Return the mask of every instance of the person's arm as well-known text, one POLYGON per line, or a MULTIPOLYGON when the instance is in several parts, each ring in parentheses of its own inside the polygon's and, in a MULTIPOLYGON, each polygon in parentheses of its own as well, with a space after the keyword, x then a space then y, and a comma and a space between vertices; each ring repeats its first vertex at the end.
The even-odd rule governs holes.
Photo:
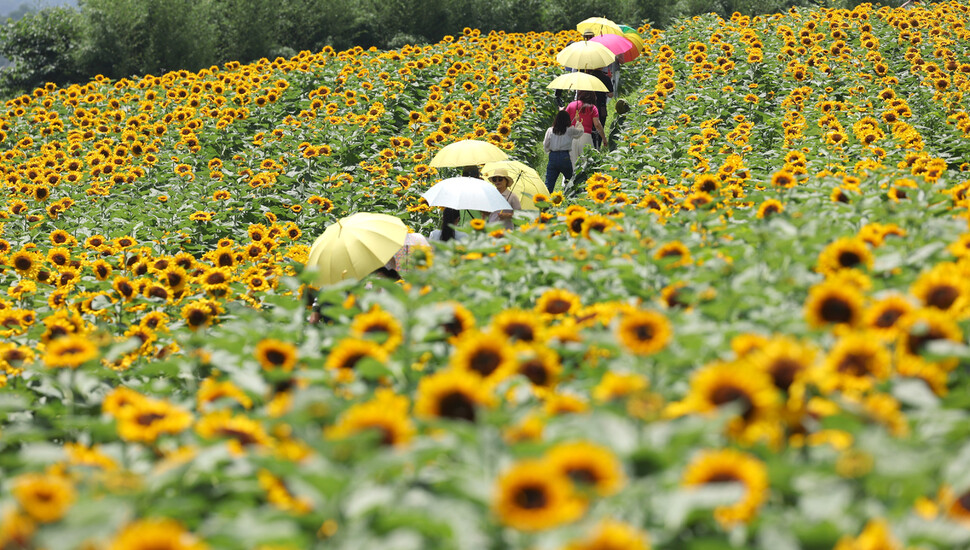
POLYGON ((543 144, 543 149, 547 154, 551 152, 551 144, 552 128, 548 128, 546 133, 544 137, 543 144))
POLYGON ((602 138, 603 144, 608 146, 608 139, 604 129, 598 117, 593 117, 593 124, 595 128, 598 132, 602 138))
POLYGON ((576 139, 580 137, 585 133, 582 128, 574 126, 570 126, 567 130, 567 135, 573 139, 576 139))

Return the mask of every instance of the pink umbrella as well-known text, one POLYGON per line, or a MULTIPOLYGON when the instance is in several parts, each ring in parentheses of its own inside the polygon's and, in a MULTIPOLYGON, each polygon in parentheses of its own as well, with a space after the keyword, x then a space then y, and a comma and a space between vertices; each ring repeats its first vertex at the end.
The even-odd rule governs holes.
POLYGON ((616 55, 620 57, 621 62, 625 63, 631 61, 637 57, 639 53, 633 42, 621 35, 613 34, 603 34, 590 39, 591 42, 596 42, 603 45, 616 55))

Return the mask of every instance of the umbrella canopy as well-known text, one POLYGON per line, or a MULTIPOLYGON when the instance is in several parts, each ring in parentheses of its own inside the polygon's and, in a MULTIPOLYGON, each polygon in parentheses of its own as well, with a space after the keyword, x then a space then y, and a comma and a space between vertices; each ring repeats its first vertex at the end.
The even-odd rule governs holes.
POLYGON ((519 198, 523 210, 538 210, 533 201, 533 197, 538 193, 548 194, 544 181, 540 176, 537 171, 522 162, 510 160, 488 163, 483 166, 482 174, 489 178, 497 168, 504 168, 512 182, 509 187, 519 198))
POLYGON ((615 59, 615 54, 607 46, 591 41, 581 41, 572 43, 561 50, 556 57, 557 62, 566 67, 577 69, 594 69, 604 67, 613 63, 615 59))
POLYGON ((637 29, 634 28, 624 24, 619 24, 618 26, 624 34, 633 33, 638 33, 637 29))
POLYGON ((581 21, 576 27, 578 31, 582 33, 591 32, 595 35, 610 34, 623 34, 623 31, 618 24, 608 19, 600 17, 594 17, 581 21))
POLYGON ((446 167, 458 167, 478 165, 494 161, 505 160, 509 157, 503 150, 489 142, 469 139, 454 142, 442 148, 430 162, 430 166, 437 168, 446 167))
POLYGON ((625 33, 623 36, 632 42, 636 48, 639 53, 642 54, 644 49, 644 43, 642 39, 639 34, 633 33, 625 33))
POLYGON ((593 37, 589 42, 597 43, 601 44, 610 50, 615 56, 619 56, 622 62, 628 62, 633 60, 639 53, 633 42, 622 35, 610 34, 593 37))
POLYGON ((560 75, 555 79, 546 87, 550 89, 575 90, 583 90, 605 92, 609 91, 605 84, 594 76, 586 73, 577 72, 560 75))
POLYGON ((357 213, 341 219, 328 227, 314 242, 310 250, 306 265, 317 268, 318 274, 315 282, 318 287, 333 284, 345 279, 360 279, 383 266, 402 248, 409 230, 400 219, 386 214, 366 213, 357 213))
POLYGON ((492 184, 481 179, 465 177, 454 177, 440 181, 421 195, 432 206, 439 206, 451 208, 457 210, 478 210, 490 212, 501 210, 512 210, 512 206, 492 184))

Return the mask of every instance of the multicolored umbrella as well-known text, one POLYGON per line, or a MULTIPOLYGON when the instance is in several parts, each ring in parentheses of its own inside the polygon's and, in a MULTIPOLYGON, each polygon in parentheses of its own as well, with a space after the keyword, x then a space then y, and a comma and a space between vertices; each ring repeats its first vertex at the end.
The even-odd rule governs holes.
POLYGON ((618 56, 621 62, 625 63, 631 61, 637 57, 640 53, 637 49, 632 41, 622 35, 609 34, 594 37, 588 42, 601 44, 610 50, 614 56, 618 56))

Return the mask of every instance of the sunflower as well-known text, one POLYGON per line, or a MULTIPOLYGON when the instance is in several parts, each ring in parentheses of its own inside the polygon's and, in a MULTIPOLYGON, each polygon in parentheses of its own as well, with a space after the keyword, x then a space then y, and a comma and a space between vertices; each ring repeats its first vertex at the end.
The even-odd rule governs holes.
POLYGON ((873 254, 864 240, 857 238, 841 238, 830 244, 823 250, 819 256, 817 264, 817 270, 822 273, 832 273, 842 269, 866 268, 871 269, 874 262, 873 254))
POLYGON ((552 474, 548 463, 544 461, 526 460, 517 463, 497 479, 496 494, 493 504, 493 509, 501 524, 523 531, 539 531, 556 527, 579 519, 586 511, 586 502, 575 495, 570 482, 565 476, 552 474))
POLYGON ((536 302, 535 311, 553 316, 560 316, 574 314, 582 305, 581 300, 578 295, 566 290, 558 289, 550 289, 543 293, 536 302))
POLYGON ((853 392, 862 392, 870 390, 874 384, 888 379, 891 374, 891 356, 879 340, 864 332, 851 332, 842 336, 829 352, 820 375, 819 386, 824 390, 829 391, 836 389, 853 392))
POLYGON ((764 200, 759 207, 756 215, 758 219, 766 219, 772 215, 780 213, 784 211, 784 206, 780 201, 773 199, 764 200))
POLYGON ((40 253, 25 249, 23 249, 11 254, 7 260, 7 265, 12 266, 19 275, 25 278, 30 278, 35 277, 40 270, 43 258, 40 253))
POLYGON ((291 343, 272 338, 267 338, 260 341, 256 347, 254 353, 262 368, 269 370, 278 370, 291 371, 296 363, 298 355, 296 347, 291 343))
POLYGON ((350 325, 350 333, 352 337, 363 339, 370 337, 377 337, 380 346, 388 353, 392 353, 403 340, 403 333, 401 325, 394 316, 375 305, 370 311, 356 315, 350 325))
POLYGON ((650 355, 658 352, 665 348, 671 339, 672 333, 670 322, 661 314, 653 311, 641 310, 630 310, 624 312, 617 326, 617 336, 622 345, 629 351, 637 355, 650 355))
POLYGON ((374 342, 355 338, 346 338, 339 341, 329 353, 323 365, 327 368, 337 371, 338 381, 348 381, 353 378, 353 370, 362 359, 369 358, 383 364, 387 360, 388 354, 381 346, 374 342))
POLYGON ((326 429, 327 438, 341 439, 367 431, 376 431, 380 437, 379 440, 381 445, 399 447, 407 444, 415 435, 415 428, 408 415, 409 403, 407 397, 397 395, 387 389, 380 389, 375 392, 375 398, 367 402, 353 405, 343 413, 335 425, 326 429))
POLYGON ((744 441, 767 438, 771 440, 778 436, 776 423, 778 410, 781 403, 780 394, 770 374, 766 371, 740 368, 738 363, 714 362, 703 367, 694 373, 690 380, 690 391, 684 399, 667 406, 665 415, 675 417, 690 414, 714 414, 719 412, 721 407, 730 406, 737 408, 737 415, 730 419, 727 426, 729 434, 744 441))
POLYGON ((208 439, 228 438, 230 451, 237 456, 244 454, 247 447, 254 446, 266 447, 272 443, 272 439, 266 434, 265 430, 260 422, 249 417, 244 414, 234 414, 228 410, 221 410, 207 414, 196 423, 195 430, 201 437, 208 439))
POLYGON ((651 546, 647 534, 628 524, 608 519, 600 522, 591 536, 585 539, 567 544, 562 550, 650 550, 651 546))
POLYGON ((691 460, 683 473, 682 484, 688 487, 699 487, 712 484, 729 483, 738 483, 743 487, 744 493, 741 499, 731 505, 717 507, 714 512, 716 518, 721 525, 727 528, 737 524, 750 522, 757 514, 759 509, 766 499, 769 488, 768 474, 765 464, 754 456, 731 449, 703 451, 691 460))
POLYGON ((966 311, 970 297, 970 287, 965 276, 956 264, 947 262, 938 264, 920 275, 910 288, 910 293, 922 302, 924 307, 933 308, 958 316, 966 311))
POLYGON ((899 294, 890 294, 873 303, 863 313, 863 325, 881 336, 894 336, 896 332, 896 324, 899 319, 916 308, 908 298, 899 294))
POLYGON ((548 388, 555 385, 562 369, 561 361, 559 355, 553 350, 544 346, 538 345, 536 346, 521 346, 518 350, 518 373, 526 377, 536 387, 548 388))
POLYGON ((137 289, 127 277, 123 276, 119 276, 114 279, 112 283, 112 287, 124 301, 130 301, 138 294, 137 289))
POLYGON ((464 333, 456 343, 450 359, 450 365, 456 370, 463 372, 473 372, 489 382, 497 382, 503 380, 515 372, 517 362, 515 351, 509 343, 492 332, 486 333, 474 331, 464 333))
MULTIPOLYGON (((947 340, 954 342, 963 342, 963 331, 952 318, 944 312, 934 308, 924 308, 915 310, 904 315, 897 321, 899 338, 896 347, 897 353, 903 356, 920 357, 925 351, 929 342, 947 340)), ((948 359, 940 363, 948 367, 956 364, 956 359, 948 359)))
POLYGON ((569 478, 577 489, 590 491, 601 497, 605 497, 617 493, 625 483, 622 464, 610 450, 599 445, 583 441, 558 444, 548 451, 545 456, 551 471, 558 475, 563 475, 569 478))
POLYGON ((871 519, 857 538, 853 538, 850 536, 843 536, 837 543, 833 550, 881 549, 890 550, 898 550, 904 548, 893 536, 888 523, 882 519, 871 519))
POLYGON ((814 362, 816 352, 813 348, 786 337, 777 337, 768 341, 758 350, 745 356, 751 366, 770 375, 776 388, 786 392, 797 382, 801 381, 809 372, 814 362))
POLYGON ((190 329, 194 330, 211 325, 218 314, 222 312, 222 308, 215 302, 211 300, 200 299, 189 303, 181 308, 181 315, 190 329))
POLYGON ((585 210, 580 211, 576 211, 567 214, 566 220, 566 224, 571 236, 577 236, 581 235, 583 226, 588 214, 585 210))
POLYGON ((772 186, 782 188, 789 188, 794 187, 797 182, 794 175, 790 172, 786 170, 780 170, 773 174, 770 182, 772 186))
POLYGON ((692 262, 689 249, 681 241, 672 241, 661 246, 656 249, 653 255, 654 259, 661 260, 665 262, 669 262, 669 267, 676 267, 688 265, 692 262), (676 261, 670 261, 671 258, 676 258, 676 261))
POLYGON ((118 434, 123 440, 148 443, 152 443, 160 436, 164 434, 179 434, 192 424, 192 417, 189 412, 173 405, 166 401, 147 398, 137 394, 127 405, 116 408, 117 428, 118 434))
POLYGON ((99 349, 89 336, 78 334, 68 334, 56 339, 49 343, 45 351, 44 362, 49 368, 70 368, 75 369, 88 362, 98 358, 99 349))
POLYGON ((206 409, 208 405, 219 401, 232 400, 238 403, 248 410, 252 405, 252 399, 242 390, 230 381, 219 381, 212 377, 203 379, 196 393, 196 401, 198 410, 202 411, 206 409))
POLYGON ((489 385, 483 383, 483 379, 473 372, 447 369, 422 378, 418 387, 418 395, 415 405, 415 414, 427 418, 443 418, 464 420, 475 422, 480 408, 484 406, 491 406, 494 402, 489 385))
POLYGON ((207 545, 185 530, 183 526, 175 520, 166 518, 158 518, 154 519, 143 519, 127 525, 117 534, 108 546, 108 550, 207 550, 207 545))
POLYGON ((597 214, 593 214, 584 219, 580 227, 580 233, 584 238, 589 239, 592 232, 605 233, 616 226, 616 222, 606 216, 602 216, 597 214))
POLYGON ((491 329, 496 333, 503 334, 511 341, 519 341, 529 343, 544 341, 543 333, 544 329, 543 323, 532 313, 524 310, 508 309, 497 314, 492 318, 491 329))
POLYGON ((827 281, 816 285, 811 288, 805 304, 805 312, 808 323, 815 327, 823 327, 829 325, 842 325, 855 326, 861 321, 863 302, 863 296, 855 289, 836 282, 827 281))
POLYGON ((43 523, 51 523, 61 519, 76 499, 75 489, 67 478, 52 474, 29 473, 13 478, 12 493, 20 507, 24 511, 34 520, 43 523))

